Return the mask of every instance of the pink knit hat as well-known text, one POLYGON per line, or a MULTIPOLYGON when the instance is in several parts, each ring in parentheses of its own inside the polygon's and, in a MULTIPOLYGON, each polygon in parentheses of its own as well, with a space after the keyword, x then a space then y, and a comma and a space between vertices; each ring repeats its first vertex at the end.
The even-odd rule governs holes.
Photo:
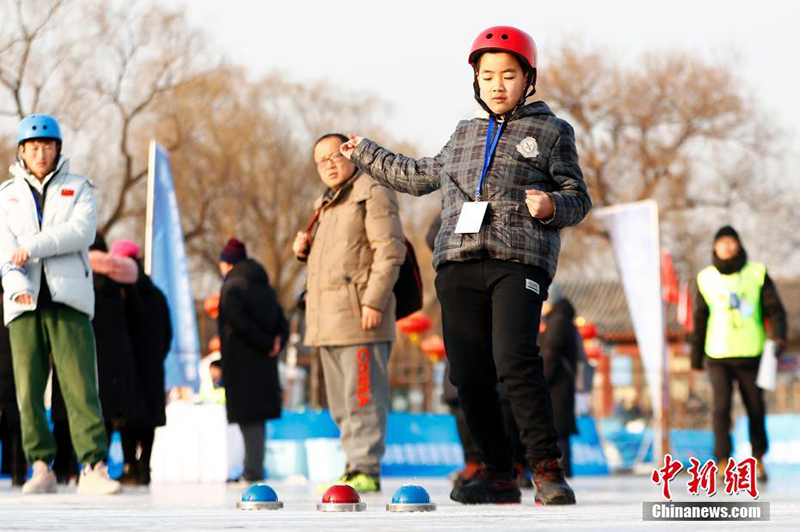
POLYGON ((140 259, 140 247, 132 241, 128 240, 117 240, 112 245, 110 251, 111 255, 122 257, 129 257, 137 260, 140 259))

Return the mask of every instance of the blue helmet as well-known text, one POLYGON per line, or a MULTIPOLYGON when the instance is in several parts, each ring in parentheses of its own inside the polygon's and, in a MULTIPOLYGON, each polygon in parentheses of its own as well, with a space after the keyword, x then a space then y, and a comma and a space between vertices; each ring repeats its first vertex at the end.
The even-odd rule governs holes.
POLYGON ((51 116, 42 114, 32 114, 23 119, 19 124, 17 138, 18 145, 26 141, 36 139, 52 139, 57 140, 60 145, 62 137, 59 125, 56 119, 51 116))

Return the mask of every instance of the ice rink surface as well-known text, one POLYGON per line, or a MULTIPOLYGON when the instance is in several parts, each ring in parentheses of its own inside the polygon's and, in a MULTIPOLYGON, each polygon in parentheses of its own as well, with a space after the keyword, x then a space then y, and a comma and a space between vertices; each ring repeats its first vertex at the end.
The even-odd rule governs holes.
MULTIPOLYGON (((571 480, 579 502, 573 507, 536 507, 531 490, 523 490, 523 503, 519 505, 493 506, 461 506, 449 500, 450 483, 443 479, 383 479, 383 493, 363 496, 367 511, 359 513, 322 513, 315 509, 320 499, 314 485, 287 481, 267 481, 286 505, 281 511, 241 511, 234 507, 247 486, 215 484, 163 484, 145 488, 132 488, 119 495, 103 497, 78 496, 73 485, 51 495, 22 496, 18 489, 12 489, 8 480, 0 480, 0 530, 170 530, 273 530, 326 532, 331 531, 454 531, 471 530, 507 532, 565 530, 609 531, 624 530, 781 530, 800 531, 800 479, 777 479, 761 487, 760 501, 770 501, 771 521, 743 523, 723 522, 643 522, 641 503, 661 501, 661 489, 644 476, 616 476, 611 477, 582 477, 571 480), (389 514, 385 508, 397 487, 410 481, 426 487, 438 508, 434 513, 389 514)), ((686 476, 681 476, 671 483, 674 501, 705 501, 752 500, 747 496, 732 498, 718 494, 710 500, 705 494, 695 497, 686 493, 686 476)))

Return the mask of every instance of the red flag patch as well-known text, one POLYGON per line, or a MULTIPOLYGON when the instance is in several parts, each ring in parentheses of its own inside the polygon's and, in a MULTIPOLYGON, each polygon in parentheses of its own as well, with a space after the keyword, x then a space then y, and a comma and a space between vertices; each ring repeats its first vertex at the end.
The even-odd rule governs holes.
POLYGON ((75 192, 73 189, 62 189, 61 191, 61 195, 64 196, 74 196, 75 192))

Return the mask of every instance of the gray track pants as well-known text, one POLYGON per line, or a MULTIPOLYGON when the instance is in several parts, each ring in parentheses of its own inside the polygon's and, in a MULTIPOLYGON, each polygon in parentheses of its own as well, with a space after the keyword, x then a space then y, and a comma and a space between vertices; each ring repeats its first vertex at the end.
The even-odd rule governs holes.
POLYGON ((320 357, 325 378, 326 391, 331 414, 340 431, 342 447, 347 457, 346 472, 358 471, 372 475, 380 475, 380 462, 385 450, 385 439, 389 400, 388 366, 392 345, 390 341, 380 343, 349 346, 320 347, 320 357))

